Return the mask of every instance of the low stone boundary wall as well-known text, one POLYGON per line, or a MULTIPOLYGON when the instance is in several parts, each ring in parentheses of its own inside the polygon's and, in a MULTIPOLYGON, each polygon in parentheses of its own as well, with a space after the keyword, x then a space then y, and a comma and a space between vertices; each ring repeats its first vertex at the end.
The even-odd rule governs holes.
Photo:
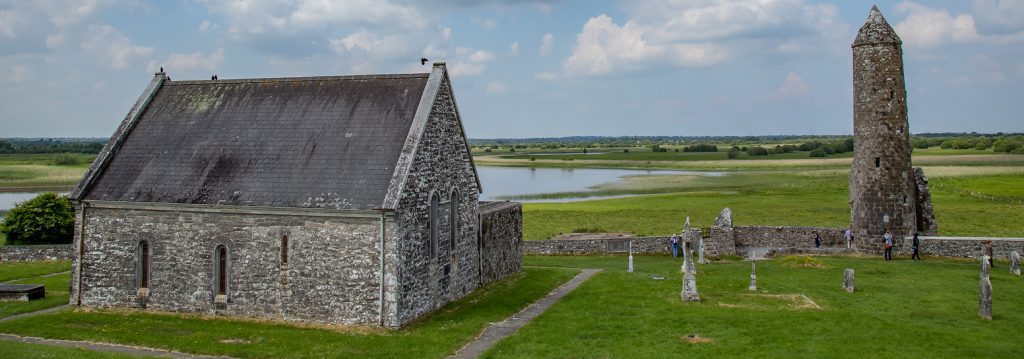
POLYGON ((845 247, 846 243, 844 237, 845 229, 821 227, 787 226, 734 226, 733 233, 736 247, 758 247, 781 248, 814 248, 815 231, 822 237, 822 247, 828 246, 845 247))
MULTIPOLYGON (((994 257, 1006 259, 1013 250, 1024 256, 1024 238, 1001 238, 979 237, 949 237, 923 236, 919 238, 921 243, 920 253, 927 255, 970 258, 978 258, 982 255, 986 241, 991 240, 992 244, 994 257)), ((899 253, 906 254, 912 253, 912 237, 905 237, 901 245, 896 248, 899 253)))
POLYGON ((524 250, 525 254, 542 255, 572 255, 595 254, 628 253, 630 241, 633 243, 633 253, 659 254, 670 253, 670 237, 638 237, 632 238, 590 239, 537 240, 525 241, 524 250))
POLYGON ((34 261, 49 260, 70 260, 72 255, 72 248, 71 244, 62 244, 58 245, 12 245, 0 246, 0 262, 34 261))

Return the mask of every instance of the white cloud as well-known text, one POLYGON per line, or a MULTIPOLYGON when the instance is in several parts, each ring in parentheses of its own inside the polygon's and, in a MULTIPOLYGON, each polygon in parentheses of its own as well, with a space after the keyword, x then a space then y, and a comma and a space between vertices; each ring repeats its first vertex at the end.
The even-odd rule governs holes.
POLYGON ((517 56, 519 53, 519 43, 518 41, 514 41, 509 47, 511 54, 517 56))
POLYGON ((208 20, 205 20, 200 23, 198 30, 200 32, 204 32, 217 29, 218 26, 214 23, 208 20))
POLYGON ((559 75, 557 73, 551 72, 540 72, 535 74, 534 75, 534 79, 542 81, 554 81, 559 79, 559 75))
POLYGON ((573 53, 563 63, 564 70, 571 74, 604 75, 615 69, 636 70, 646 67, 654 63, 665 63, 681 66, 705 66, 715 64, 725 59, 725 53, 715 45, 710 43, 694 44, 686 43, 652 44, 646 39, 647 31, 644 27, 633 22, 628 22, 622 26, 616 25, 608 15, 600 15, 587 21, 577 39, 573 53))
POLYGON ((984 33, 1012 33, 1024 30, 1024 2, 1017 0, 975 0, 972 6, 973 13, 977 26, 984 33))
POLYGON ((169 73, 190 73, 195 76, 199 71, 208 72, 212 72, 218 69, 225 58, 225 52, 223 48, 219 48, 208 55, 201 52, 197 52, 185 54, 173 53, 161 62, 151 61, 147 68, 150 71, 156 71, 157 68, 162 67, 169 73))
POLYGON ((629 16, 620 26, 607 15, 594 16, 586 22, 577 37, 573 52, 563 63, 565 72, 569 74, 601 75, 616 71, 636 71, 666 66, 690 67, 717 65, 733 56, 772 53, 781 56, 795 56, 811 53, 848 51, 850 27, 839 19, 837 6, 827 4, 809 4, 804 0, 746 0, 724 1, 699 0, 693 1, 656 0, 637 2, 624 2, 623 6, 629 16))
POLYGON ((451 76, 455 77, 470 76, 474 76, 482 74, 486 69, 486 65, 482 64, 475 63, 461 62, 456 62, 448 65, 448 71, 451 76))
POLYGON ((493 94, 502 93, 508 91, 508 86, 501 82, 495 81, 491 81, 487 86, 485 90, 486 94, 493 94))
POLYGON ((493 29, 497 28, 498 25, 498 21, 494 19, 486 19, 484 22, 484 27, 488 29, 493 29))
POLYGON ((808 94, 810 90, 810 85, 805 82, 801 77, 794 73, 790 72, 786 77, 781 86, 772 91, 768 95, 768 97, 774 99, 784 99, 802 96, 808 94))
POLYGON ((542 57, 547 56, 550 52, 553 46, 554 40, 554 35, 550 33, 547 33, 542 36, 541 43, 539 50, 539 55, 542 57))
POLYGON ((389 36, 381 37, 373 33, 363 30, 349 35, 341 39, 329 39, 329 46, 336 54, 347 54, 353 52, 358 52, 377 59, 393 59, 398 58, 408 53, 408 47, 402 39, 396 36, 389 36))
POLYGON ((423 56, 429 59, 438 59, 443 58, 447 56, 447 51, 444 49, 435 47, 433 44, 428 44, 426 48, 422 51, 423 56))
POLYGON ((452 34, 452 28, 450 27, 445 27, 441 29, 442 37, 443 35, 443 41, 447 43, 450 39, 452 34))
POLYGON ((133 62, 142 58, 147 57, 153 52, 153 47, 135 46, 131 40, 109 25, 94 25, 88 27, 89 38, 80 45, 82 49, 99 57, 102 61, 112 68, 117 69, 123 69, 129 66, 133 62))
MULTIPOLYGON (((905 18, 893 27, 903 40, 904 46, 911 47, 929 48, 958 43, 984 42, 1002 44, 1017 42, 1024 40, 1024 31, 1013 32, 1004 34, 983 35, 978 33, 976 22, 973 14, 962 14, 952 15, 946 10, 933 8, 915 2, 905 1, 898 4, 895 9, 898 14, 906 14, 905 18)), ((1013 28, 1014 16, 1012 10, 1007 10, 1007 17, 997 16, 987 13, 1000 10, 1001 4, 991 4, 992 9, 982 6, 982 12, 986 14, 987 21, 994 22, 996 27, 1007 28, 1013 28)), ((975 6, 977 12, 979 7, 975 6)))

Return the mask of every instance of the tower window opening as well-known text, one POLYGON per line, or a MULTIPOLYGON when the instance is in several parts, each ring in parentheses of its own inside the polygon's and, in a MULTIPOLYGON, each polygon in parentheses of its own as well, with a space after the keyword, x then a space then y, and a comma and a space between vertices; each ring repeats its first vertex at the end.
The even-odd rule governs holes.
POLYGON ((875 166, 876 168, 880 167, 880 157, 875 157, 875 166))

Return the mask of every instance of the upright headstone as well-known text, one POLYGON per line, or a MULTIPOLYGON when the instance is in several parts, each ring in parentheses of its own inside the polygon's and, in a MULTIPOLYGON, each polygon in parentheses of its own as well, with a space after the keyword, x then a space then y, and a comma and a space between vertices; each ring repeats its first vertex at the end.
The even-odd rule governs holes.
POLYGON ((630 240, 629 245, 629 255, 628 268, 628 272, 631 273, 634 271, 633 266, 633 256, 632 247, 632 243, 630 240))
POLYGON ((752 259, 751 258, 752 268, 752 269, 750 277, 750 283, 748 289, 751 291, 757 291, 756 276, 756 260, 752 259))
POLYGON ((855 274, 854 269, 846 269, 844 272, 843 286, 846 291, 851 293, 855 291, 855 274))
POLYGON ((688 247, 684 254, 683 273, 691 273, 696 274, 696 270, 692 259, 692 255, 688 247))
POLYGON ((1020 268, 1020 256, 1017 251, 1013 251, 1010 255, 1010 265, 1011 273, 1015 275, 1021 275, 1020 268))
POLYGON ((979 315, 981 318, 991 320, 992 318, 992 287, 989 275, 990 268, 989 257, 983 255, 981 258, 981 263, 979 297, 979 315))
POLYGON ((700 302, 700 298, 698 292, 697 293, 696 281, 694 273, 688 272, 683 275, 683 286, 681 294, 681 300, 688 302, 700 302))

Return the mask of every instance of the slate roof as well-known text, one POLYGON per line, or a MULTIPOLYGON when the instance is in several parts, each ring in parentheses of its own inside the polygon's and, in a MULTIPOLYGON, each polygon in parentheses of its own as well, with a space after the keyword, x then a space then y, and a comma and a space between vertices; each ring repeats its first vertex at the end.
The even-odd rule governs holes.
POLYGON ((75 192, 76 198, 91 200, 349 209, 380 209, 430 75, 425 74, 193 81, 163 81, 149 102, 140 106, 141 114, 132 125, 126 125, 120 146, 115 145, 105 166, 99 159, 75 192))

